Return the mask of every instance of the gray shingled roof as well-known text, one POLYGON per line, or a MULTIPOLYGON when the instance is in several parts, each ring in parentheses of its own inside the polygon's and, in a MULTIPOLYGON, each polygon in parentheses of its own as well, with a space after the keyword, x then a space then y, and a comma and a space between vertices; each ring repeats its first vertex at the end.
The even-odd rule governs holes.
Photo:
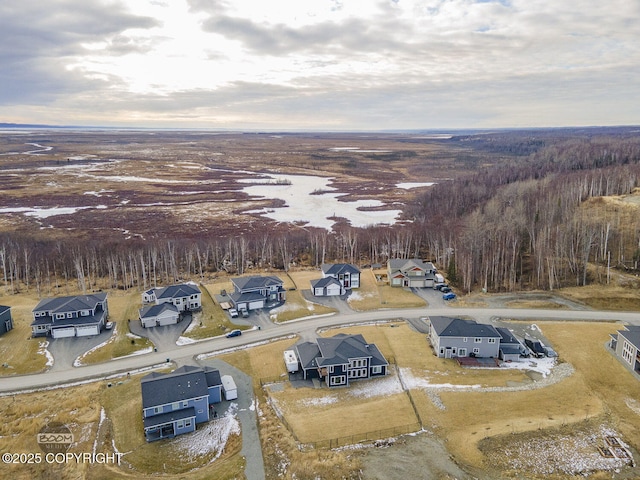
POLYGON ((498 332, 501 337, 500 343, 503 344, 520 344, 520 343, 511 332, 509 329, 502 327, 495 327, 496 331, 498 332))
POLYGON ((628 325, 625 330, 619 330, 618 332, 619 336, 622 336, 636 348, 640 350, 640 326, 628 325))
POLYGON ((145 376, 141 379, 142 399, 142 403, 143 409, 200 397, 208 396, 208 388, 207 381, 204 370, 199 367, 185 365, 168 374, 162 373, 154 372, 145 376))
POLYGON ((320 351, 317 344, 310 342, 303 342, 295 346, 297 352, 298 358, 303 369, 315 368, 317 365, 316 358, 320 355, 320 351))
POLYGON ((11 308, 12 307, 0 305, 0 315, 4 314, 5 312, 11 308))
POLYGON ((410 270, 416 267, 425 270, 435 270, 434 265, 430 262, 424 262, 419 259, 389 259, 389 267, 391 271, 405 271, 410 270))
POLYGON ((254 289, 259 288, 263 288, 273 286, 283 286, 283 281, 277 277, 273 276, 248 276, 246 277, 240 277, 232 278, 231 280, 237 290, 254 289))
POLYGON ((139 310, 140 318, 152 318, 157 316, 164 312, 164 311, 169 310, 178 314, 178 310, 176 306, 170 303, 163 303, 156 305, 149 305, 144 307, 139 310))
POLYGON ((179 298, 190 297, 191 295, 200 294, 201 292, 197 285, 189 283, 173 285, 167 287, 156 289, 156 299, 167 298, 179 298))
POLYGON ((323 278, 310 281, 312 288, 324 288, 329 285, 331 284, 335 284, 339 286, 343 286, 342 285, 336 278, 332 277, 325 277, 323 278))
POLYGON ((371 357, 370 365, 388 365, 388 363, 375 344, 368 344, 361 334, 352 335, 342 334, 338 334, 330 338, 318 338, 317 341, 321 356, 317 359, 317 363, 321 366, 348 364, 350 359, 357 358, 371 357))
POLYGON ((337 264, 322 264, 321 269, 325 275, 337 275, 341 273, 349 273, 351 274, 356 273, 360 273, 360 270, 352 264, 339 263, 337 264))
POLYGON ((434 329, 439 337, 475 337, 500 338, 501 336, 498 332, 492 325, 480 324, 472 320, 465 320, 456 318, 442 317, 435 316, 430 318, 431 325, 434 329))
POLYGON ((33 310, 33 312, 47 312, 60 313, 77 312, 83 310, 88 310, 95 309, 97 304, 105 301, 107 296, 106 292, 101 292, 95 294, 75 296, 71 296, 48 298, 42 299, 33 310))

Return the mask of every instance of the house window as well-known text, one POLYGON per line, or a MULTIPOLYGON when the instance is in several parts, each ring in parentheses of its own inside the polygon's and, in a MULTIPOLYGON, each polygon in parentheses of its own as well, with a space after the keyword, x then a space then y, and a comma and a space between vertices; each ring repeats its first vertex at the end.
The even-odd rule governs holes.
POLYGON ((329 366, 328 371, 329 369, 329 373, 334 373, 334 366, 329 366))
POLYGON ((465 348, 460 348, 458 351, 458 356, 461 357, 466 357, 467 355, 467 349, 465 348))
POLYGON ((466 342, 464 343, 468 342, 468 337, 464 337, 463 340, 463 342, 466 342))
POLYGON ((382 373, 382 366, 373 366, 371 369, 371 373, 374 374, 378 374, 382 373))
POLYGON ((191 419, 187 419, 184 424, 185 428, 188 428, 192 426, 192 421, 191 419))
POLYGON ((350 367, 352 368, 356 368, 365 367, 366 365, 366 359, 357 359, 355 360, 351 360, 350 363, 350 367))
POLYGON ((496 339, 494 338, 489 338, 488 341, 488 343, 492 344, 493 342, 493 344, 496 343, 496 339))
POLYGON ((190 403, 186 400, 181 402, 181 407, 183 408, 187 408, 189 404, 190 403))
POLYGON ((180 420, 176 422, 176 428, 180 429, 184 428, 184 421, 182 420, 180 420))
POLYGON ((625 341, 623 345, 622 354, 623 359, 629 363, 629 364, 633 364, 634 348, 631 344, 626 341, 625 341))
POLYGON ((73 316, 74 315, 70 312, 66 314, 67 318, 72 318, 73 316))
POLYGON ((368 376, 367 369, 365 368, 360 368, 358 369, 353 369, 349 370, 348 374, 349 378, 365 378, 368 376))
POLYGON ((330 378, 330 385, 341 385, 346 384, 346 377, 343 375, 338 375, 340 376, 335 376, 330 378))
POLYGON ((178 410, 181 408, 179 402, 174 402, 172 405, 172 409, 173 411, 178 410))
POLYGON ((444 355, 444 348, 440 348, 440 355, 444 355))
POLYGON ((474 343, 482 343, 482 338, 477 337, 474 339, 474 343))
POLYGON ((474 348, 473 351, 474 354, 478 354, 480 353, 480 349, 478 348, 474 348))
POLYGON ((154 410, 154 414, 159 414, 163 412, 163 407, 161 406, 157 406, 159 407, 154 407, 153 412, 154 410))

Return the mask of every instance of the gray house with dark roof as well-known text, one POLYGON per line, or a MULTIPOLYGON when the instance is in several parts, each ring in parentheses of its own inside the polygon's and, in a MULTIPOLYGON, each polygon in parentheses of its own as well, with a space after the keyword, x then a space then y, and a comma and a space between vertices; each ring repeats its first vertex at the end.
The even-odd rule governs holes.
POLYGON ((143 304, 155 303, 157 305, 168 303, 174 305, 179 312, 192 311, 199 310, 202 306, 201 291, 197 285, 192 282, 173 285, 161 288, 153 288, 147 291, 142 294, 142 300, 143 304))
POLYGON ((98 335, 105 324, 108 315, 107 294, 103 292, 89 295, 70 296, 42 299, 33 310, 33 321, 31 325, 33 336, 45 336, 50 334, 53 338, 98 335))
POLYGON ((209 405, 221 401, 222 381, 218 370, 208 367, 183 366, 168 374, 155 372, 145 376, 141 380, 143 419, 145 436, 147 441, 153 441, 195 431, 197 423, 209 421, 209 405))
POLYGON ((395 287, 409 287, 416 288, 433 287, 436 280, 436 269, 431 262, 424 262, 418 259, 389 259, 387 266, 387 273, 390 286, 395 287))
POLYGON ((351 380, 364 379, 386 375, 389 364, 376 345, 367 343, 362 335, 338 334, 330 338, 318 338, 317 343, 309 342, 302 342, 294 347, 296 351, 305 379, 314 378, 322 378, 329 387, 340 386, 348 386, 351 380))
POLYGON ((139 310, 139 317, 142 327, 147 328, 152 327, 169 325, 178 323, 180 316, 180 314, 176 306, 171 303, 162 303, 158 305, 147 305, 139 310))
POLYGON ((274 276, 247 276, 232 278, 231 280, 234 287, 234 292, 229 297, 234 307, 239 310, 253 310, 273 306, 285 301, 286 296, 282 280, 274 276))
POLYGON ((0 305, 0 335, 1 335, 13 329, 13 322, 11 314, 11 307, 5 306, 0 305))
POLYGON ((640 376, 640 326, 627 325, 624 330, 620 330, 616 333, 611 335, 610 346, 620 360, 630 369, 640 376))
POLYGON ((323 277, 332 277, 339 281, 342 286, 347 290, 355 288, 359 288, 360 280, 360 270, 355 266, 351 264, 339 263, 337 264, 323 264, 321 267, 323 273, 323 277))
POLYGON ((469 356, 493 358, 498 358, 501 335, 492 325, 480 324, 472 320, 435 316, 430 318, 429 340, 437 356, 442 358, 465 357, 469 356))

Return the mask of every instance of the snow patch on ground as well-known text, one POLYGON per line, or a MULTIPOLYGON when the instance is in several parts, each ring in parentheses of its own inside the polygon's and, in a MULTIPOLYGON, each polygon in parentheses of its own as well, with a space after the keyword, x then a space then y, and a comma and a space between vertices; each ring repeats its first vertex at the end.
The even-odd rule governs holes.
POLYGON ((180 346, 194 343, 198 343, 194 339, 187 337, 181 336, 177 339, 176 344, 176 345, 180 346))
POLYGON ((304 399, 301 403, 306 407, 316 407, 330 405, 338 402, 338 397, 334 395, 328 395, 323 397, 315 398, 304 399))
POLYGON ((126 336, 133 339, 141 339, 142 337, 132 333, 128 332, 127 334, 126 332, 126 336))
POLYGON ((45 355, 47 359, 46 366, 53 366, 54 362, 54 358, 47 348, 50 342, 46 341, 42 341, 40 342, 39 343, 39 348, 37 352, 38 354, 45 355))
POLYGON ((626 398, 625 402, 628 408, 629 408, 635 413, 639 415, 640 415, 640 401, 637 400, 632 398, 626 398))
POLYGON ((213 457, 210 462, 215 461, 222 453, 230 436, 234 434, 240 435, 240 426, 235 414, 237 410, 237 403, 232 403, 225 415, 216 419, 210 421, 205 425, 192 433, 176 437, 174 441, 175 447, 180 450, 180 456, 193 460, 199 457, 213 453, 213 457))
POLYGON ((96 432, 96 437, 94 441, 92 452, 94 456, 97 450, 98 436, 98 435, 103 424, 106 419, 106 413, 104 409, 104 407, 101 407, 99 424, 98 425, 96 432))
POLYGON ((355 301, 362 300, 366 298, 373 297, 375 293, 368 293, 364 294, 361 292, 352 290, 350 295, 348 296, 347 300, 350 304, 350 302, 355 301))
POLYGON ((387 375, 383 377, 367 380, 350 384, 349 395, 361 398, 370 398, 378 396, 392 395, 403 392, 403 387, 397 375, 387 375))
POLYGON ((529 359, 525 359, 521 361, 513 362, 503 362, 499 368, 505 368, 526 370, 540 373, 544 377, 550 375, 556 364, 556 358, 543 357, 545 358, 529 359))

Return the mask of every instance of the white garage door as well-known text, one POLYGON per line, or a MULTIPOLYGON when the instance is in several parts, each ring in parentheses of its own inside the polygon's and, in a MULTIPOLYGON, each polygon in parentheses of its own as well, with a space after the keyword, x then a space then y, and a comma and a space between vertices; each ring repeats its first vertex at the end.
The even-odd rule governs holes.
POLYGON ((92 326, 83 326, 77 327, 76 331, 77 329, 76 335, 80 337, 81 336, 85 336, 96 335, 100 332, 98 332, 98 327, 99 326, 96 325, 92 326))
POLYGON ((264 307, 264 303, 261 299, 260 301, 253 301, 249 303, 249 310, 259 309, 264 307))
POLYGON ((66 328, 62 328, 52 329, 52 337, 55 338, 60 338, 71 337, 75 336, 75 328, 73 327, 64 327, 66 328))

